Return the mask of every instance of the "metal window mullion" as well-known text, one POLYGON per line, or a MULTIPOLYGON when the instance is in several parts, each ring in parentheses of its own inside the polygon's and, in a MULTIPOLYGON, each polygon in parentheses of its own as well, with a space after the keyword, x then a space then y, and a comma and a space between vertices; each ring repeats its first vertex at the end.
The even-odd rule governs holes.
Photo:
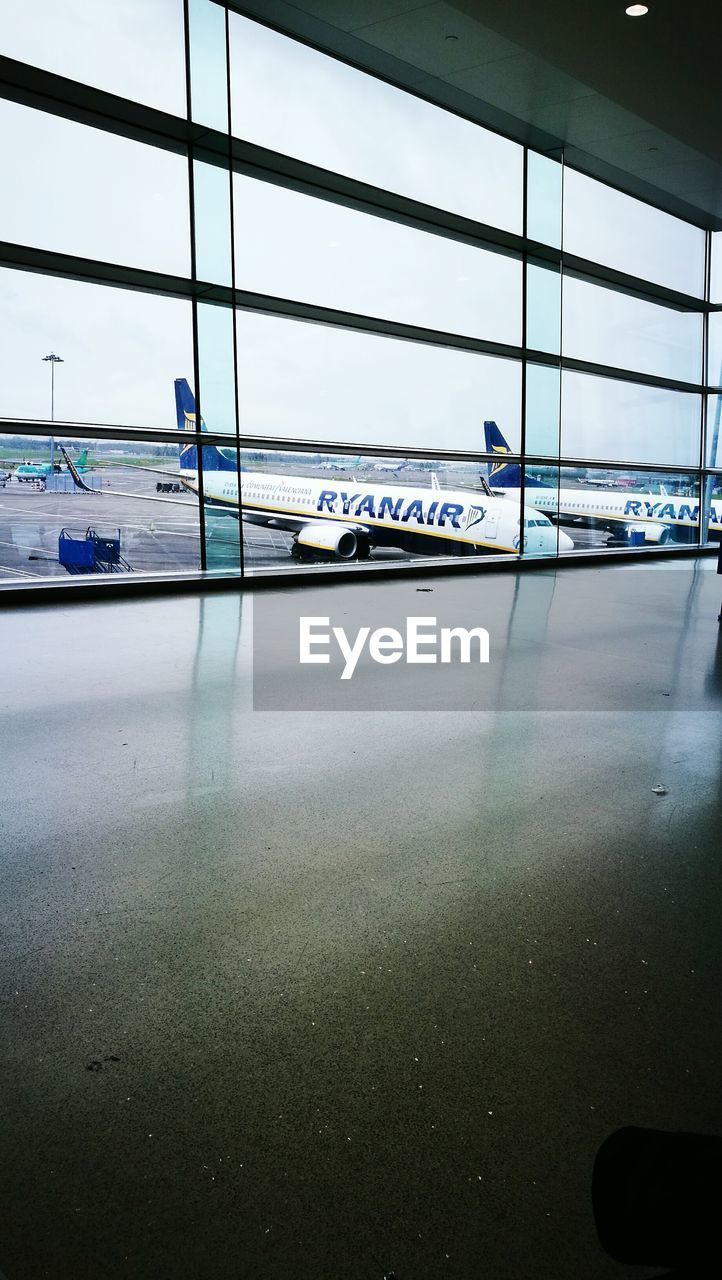
POLYGON ((233 301, 233 307, 231 319, 232 327, 233 373, 235 421, 235 435, 237 450, 237 477, 238 509, 239 567, 241 578, 245 578, 245 553, 243 527, 243 506, 240 425, 240 392, 238 376, 238 354, 236 266, 234 199, 232 153, 232 111, 230 35, 229 12, 225 9, 225 22, 226 80, 228 133, 227 144, 231 264, 231 286, 233 301))
MULTIPOLYGON (((194 438, 196 446, 197 462, 199 525, 201 571, 207 570, 207 560, 205 526, 205 503, 203 495, 203 459, 201 437, 201 410, 197 297, 193 296, 191 302, 192 332, 196 414, 194 438)), ((189 130, 187 149, 191 283, 195 284, 197 280, 196 223, 195 214, 194 152, 189 130)), ((192 107, 191 72, 191 45, 189 0, 183 0, 184 26, 187 120, 190 127, 192 107)))

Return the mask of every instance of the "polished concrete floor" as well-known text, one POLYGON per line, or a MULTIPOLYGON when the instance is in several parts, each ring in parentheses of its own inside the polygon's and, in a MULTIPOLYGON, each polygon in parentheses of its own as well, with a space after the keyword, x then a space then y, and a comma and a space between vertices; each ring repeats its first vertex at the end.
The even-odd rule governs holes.
MULTIPOLYGON (((432 613, 491 621, 489 681, 472 665, 456 671, 447 702, 426 684, 428 667, 361 670, 368 708, 312 709, 279 665, 280 710, 253 710, 250 597, 229 594, 5 611, 0 617, 1 904, 0 1270, 11 1280, 246 1280, 437 1280, 601 1280, 657 1273, 615 1265, 597 1246, 588 1196, 593 1156, 605 1135, 622 1124, 721 1132, 722 654, 717 623, 721 582, 705 563, 641 570, 576 566, 517 577, 505 574, 340 585, 313 596, 338 616, 432 613)), ((255 655, 267 681, 283 658, 266 636, 255 655)), ((284 609, 296 598, 291 589, 273 594, 284 609)))

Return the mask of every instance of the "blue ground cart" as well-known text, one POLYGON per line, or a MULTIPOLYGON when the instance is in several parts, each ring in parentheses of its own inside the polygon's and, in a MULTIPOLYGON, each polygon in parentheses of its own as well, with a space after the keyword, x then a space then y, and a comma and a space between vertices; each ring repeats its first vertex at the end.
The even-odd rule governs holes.
POLYGON ((59 537, 58 548, 59 563, 71 574, 112 573, 132 571, 131 567, 121 554, 120 529, 117 537, 108 537, 100 535, 92 528, 88 527, 84 536, 80 537, 74 536, 66 529, 62 529, 59 537))

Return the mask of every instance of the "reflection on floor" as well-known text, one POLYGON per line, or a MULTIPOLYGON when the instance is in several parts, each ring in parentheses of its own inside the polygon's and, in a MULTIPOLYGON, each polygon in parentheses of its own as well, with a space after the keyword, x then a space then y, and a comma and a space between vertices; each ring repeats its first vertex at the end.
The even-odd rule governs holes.
POLYGON ((589 1201, 591 1161, 603 1137, 623 1123, 712 1132, 720 1126, 720 870, 722 651, 718 637, 719 579, 690 562, 672 572, 628 573, 609 567, 342 585, 326 590, 328 613, 392 611, 488 620, 498 677, 481 698, 478 668, 465 668, 448 710, 426 710, 427 667, 405 670, 406 710, 252 711, 250 596, 222 595, 5 612, 2 621, 2 964, 4 1068, 0 1136, 0 1267, 11 1280, 168 1280, 369 1278, 594 1280, 641 1273, 607 1261, 596 1244, 589 1201))

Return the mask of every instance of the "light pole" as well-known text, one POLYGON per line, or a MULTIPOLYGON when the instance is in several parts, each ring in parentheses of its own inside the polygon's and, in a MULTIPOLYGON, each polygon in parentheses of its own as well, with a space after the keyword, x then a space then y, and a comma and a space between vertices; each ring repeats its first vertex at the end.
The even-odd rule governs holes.
MULTIPOLYGON (((54 373, 55 363, 64 362, 62 358, 51 352, 50 354, 42 358, 44 362, 51 362, 51 423, 54 423, 54 373)), ((51 433, 50 442, 50 459, 51 475, 54 471, 54 462, 55 442, 54 435, 51 433)))

